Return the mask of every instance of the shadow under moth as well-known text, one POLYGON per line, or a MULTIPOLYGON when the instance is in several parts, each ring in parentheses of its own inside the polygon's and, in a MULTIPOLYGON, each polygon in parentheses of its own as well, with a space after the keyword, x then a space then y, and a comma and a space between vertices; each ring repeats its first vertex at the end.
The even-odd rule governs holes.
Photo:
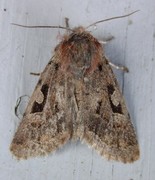
POLYGON ((19 159, 25 159, 38 156, 45 155, 56 150, 66 143, 70 140, 81 140, 97 151, 100 155, 109 159, 119 161, 126 163, 130 163, 139 159, 139 147, 136 136, 124 99, 112 70, 109 62, 106 58, 103 51, 102 46, 98 40, 82 27, 78 27, 70 31, 70 33, 65 35, 64 38, 55 49, 54 55, 43 71, 28 104, 22 120, 16 132, 10 147, 11 152, 19 159))

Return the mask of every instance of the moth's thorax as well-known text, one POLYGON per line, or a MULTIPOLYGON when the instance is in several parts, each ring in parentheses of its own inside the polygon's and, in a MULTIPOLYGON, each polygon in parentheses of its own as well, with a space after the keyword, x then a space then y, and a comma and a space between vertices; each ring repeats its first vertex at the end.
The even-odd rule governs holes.
POLYGON ((102 56, 102 47, 98 40, 92 36, 89 32, 84 31, 84 27, 77 27, 79 28, 75 28, 71 34, 65 37, 65 38, 59 45, 56 50, 56 54, 60 57, 59 58, 61 69, 65 72, 69 72, 80 77, 84 75, 86 73, 92 73, 97 67, 101 60, 102 56))
POLYGON ((73 30, 73 32, 79 34, 80 33, 84 33, 85 32, 86 34, 86 31, 84 27, 80 26, 79 27, 75 27, 73 30))

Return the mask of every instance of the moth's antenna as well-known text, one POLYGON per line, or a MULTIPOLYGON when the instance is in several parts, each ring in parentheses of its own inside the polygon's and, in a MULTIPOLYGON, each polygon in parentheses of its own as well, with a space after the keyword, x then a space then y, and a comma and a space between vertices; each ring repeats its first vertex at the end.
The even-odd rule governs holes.
POLYGON ((13 23, 10 24, 21 27, 30 28, 55 28, 64 29, 68 30, 73 31, 73 30, 67 27, 59 26, 34 26, 24 25, 13 23))
POLYGON ((141 10, 137 10, 133 12, 125 15, 119 16, 114 17, 102 20, 96 22, 91 24, 85 28, 87 29, 92 26, 96 25, 96 24, 108 21, 121 18, 127 17, 141 10))

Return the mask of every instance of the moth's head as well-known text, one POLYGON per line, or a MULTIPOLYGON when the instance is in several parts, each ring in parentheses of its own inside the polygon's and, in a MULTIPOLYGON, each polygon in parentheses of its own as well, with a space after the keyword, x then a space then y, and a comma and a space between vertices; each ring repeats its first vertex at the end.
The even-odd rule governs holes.
POLYGON ((82 33, 86 31, 86 28, 82 26, 78 26, 80 27, 75 27, 73 30, 73 32, 78 33, 82 33))
POLYGON ((87 39, 93 39, 93 37, 90 32, 86 31, 86 28, 82 26, 77 26, 79 27, 76 27, 72 29, 67 29, 66 33, 64 33, 64 35, 62 37, 62 42, 60 42, 60 44, 64 42, 68 41, 70 42, 71 40, 73 44, 76 40, 76 42, 86 38, 87 39))

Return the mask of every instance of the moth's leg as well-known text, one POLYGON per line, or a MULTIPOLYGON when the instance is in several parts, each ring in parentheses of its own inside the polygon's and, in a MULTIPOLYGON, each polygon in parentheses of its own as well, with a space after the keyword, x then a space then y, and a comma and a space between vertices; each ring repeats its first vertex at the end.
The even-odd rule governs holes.
MULTIPOLYGON (((30 72, 30 75, 36 76, 40 76, 42 72, 36 73, 34 72, 30 72)), ((52 60, 53 56, 48 63, 49 64, 53 63, 52 62, 52 60)))
MULTIPOLYGON (((107 60, 109 65, 116 69, 117 69, 121 70, 125 72, 129 72, 128 68, 124 66, 120 66, 116 65, 111 62, 106 58, 106 60, 107 60)), ((114 36, 110 36, 108 37, 103 40, 99 41, 101 44, 106 44, 110 41, 114 39, 114 36)))
POLYGON ((30 72, 30 75, 39 76, 42 74, 40 73, 38 73, 30 72))
MULTIPOLYGON (((17 99, 16 104, 14 110, 14 112, 17 118, 18 117, 20 119, 21 119, 23 115, 22 116, 23 112, 21 114, 19 110, 19 109, 22 102, 22 100, 25 96, 26 97, 29 99, 30 97, 27 95, 23 95, 21 96, 17 99)), ((25 107, 25 103, 24 101, 24 105, 25 107)), ((26 99, 26 101, 27 101, 27 100, 26 99)))
MULTIPOLYGON (((106 58, 106 60, 107 60, 109 65, 116 69, 117 69, 121 70, 125 72, 129 72, 128 68, 124 66, 120 66, 116 65, 111 62, 106 58)), ((106 44, 110 41, 114 39, 114 36, 110 36, 106 38, 103 39, 105 40, 103 40, 98 41, 102 44, 106 44)))
POLYGON ((114 68, 117 69, 121 70, 125 72, 129 72, 128 68, 124 66, 119 66, 114 64, 108 60, 108 64, 114 68))
POLYGON ((104 40, 100 40, 98 41, 102 44, 106 44, 115 38, 113 37, 115 36, 109 36, 109 37, 102 39, 104 40))

